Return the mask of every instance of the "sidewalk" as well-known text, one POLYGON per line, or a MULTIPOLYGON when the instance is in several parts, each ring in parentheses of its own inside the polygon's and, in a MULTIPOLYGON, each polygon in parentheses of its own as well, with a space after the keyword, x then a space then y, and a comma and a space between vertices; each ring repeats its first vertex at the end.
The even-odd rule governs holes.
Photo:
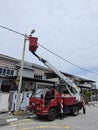
POLYGON ((0 127, 2 125, 6 125, 14 121, 23 119, 27 118, 31 118, 35 117, 35 114, 27 111, 24 111, 26 112, 22 112, 24 113, 20 115, 10 114, 8 112, 4 113, 0 113, 0 127))
POLYGON ((19 120, 17 119, 19 118, 13 115, 10 115, 7 113, 4 113, 0 114, 0 125, 5 125, 13 121, 19 120))
POLYGON ((87 103, 89 104, 87 105, 98 106, 98 101, 92 101, 87 103))

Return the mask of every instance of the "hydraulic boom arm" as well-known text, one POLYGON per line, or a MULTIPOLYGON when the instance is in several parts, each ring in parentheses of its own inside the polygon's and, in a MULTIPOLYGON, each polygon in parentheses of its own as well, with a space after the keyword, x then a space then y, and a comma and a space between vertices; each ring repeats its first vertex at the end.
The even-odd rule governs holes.
POLYGON ((72 82, 64 75, 59 71, 55 68, 49 63, 44 59, 36 54, 34 51, 31 51, 37 58, 49 68, 56 74, 57 74, 57 75, 61 80, 62 78, 64 82, 68 85, 75 89, 76 91, 75 95, 71 92, 68 86, 66 86, 66 87, 69 92, 71 96, 76 96, 76 98, 79 102, 80 98, 80 91, 79 87, 78 87, 72 82))

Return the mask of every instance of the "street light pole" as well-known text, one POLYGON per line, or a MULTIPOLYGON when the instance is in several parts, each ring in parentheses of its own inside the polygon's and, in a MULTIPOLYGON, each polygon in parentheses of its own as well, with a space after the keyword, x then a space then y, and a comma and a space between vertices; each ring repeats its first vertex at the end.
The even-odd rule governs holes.
POLYGON ((33 29, 28 37, 26 34, 24 36, 24 43, 22 55, 21 65, 20 76, 19 81, 18 90, 16 102, 16 107, 15 112, 18 112, 20 105, 20 100, 21 90, 22 82, 23 72, 24 62, 25 50, 26 46, 26 42, 29 38, 29 36, 35 32, 35 30, 33 29))
POLYGON ((22 81, 23 71, 24 61, 25 51, 26 45, 27 35, 25 33, 24 39, 24 43, 22 55, 21 65, 20 76, 18 88, 18 90, 16 102, 16 113, 18 111, 20 103, 20 99, 21 89, 22 81))

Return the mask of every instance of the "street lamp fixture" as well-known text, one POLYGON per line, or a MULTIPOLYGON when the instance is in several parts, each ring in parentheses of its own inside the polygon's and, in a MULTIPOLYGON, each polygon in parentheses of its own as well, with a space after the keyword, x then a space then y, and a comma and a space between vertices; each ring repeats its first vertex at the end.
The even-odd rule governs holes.
POLYGON ((35 29, 33 29, 30 34, 31 36, 34 32, 35 34, 35 29))

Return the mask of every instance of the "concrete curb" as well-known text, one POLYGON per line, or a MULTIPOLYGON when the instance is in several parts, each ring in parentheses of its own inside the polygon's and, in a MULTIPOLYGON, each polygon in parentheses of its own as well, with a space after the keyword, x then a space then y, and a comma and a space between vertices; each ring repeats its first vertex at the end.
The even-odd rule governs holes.
POLYGON ((19 120, 28 118, 32 118, 35 117, 34 113, 27 113, 27 112, 22 114, 18 113, 15 114, 17 115, 13 114, 9 114, 8 112, 6 113, 1 113, 0 116, 0 126, 10 124, 12 122, 19 120))
POLYGON ((9 115, 8 113, 4 114, 0 114, 0 127, 2 125, 6 125, 10 123, 19 119, 19 117, 14 117, 13 115, 9 115))
POLYGON ((18 120, 18 118, 12 118, 10 119, 4 119, 0 120, 0 127, 2 125, 6 125, 14 121, 18 120))

